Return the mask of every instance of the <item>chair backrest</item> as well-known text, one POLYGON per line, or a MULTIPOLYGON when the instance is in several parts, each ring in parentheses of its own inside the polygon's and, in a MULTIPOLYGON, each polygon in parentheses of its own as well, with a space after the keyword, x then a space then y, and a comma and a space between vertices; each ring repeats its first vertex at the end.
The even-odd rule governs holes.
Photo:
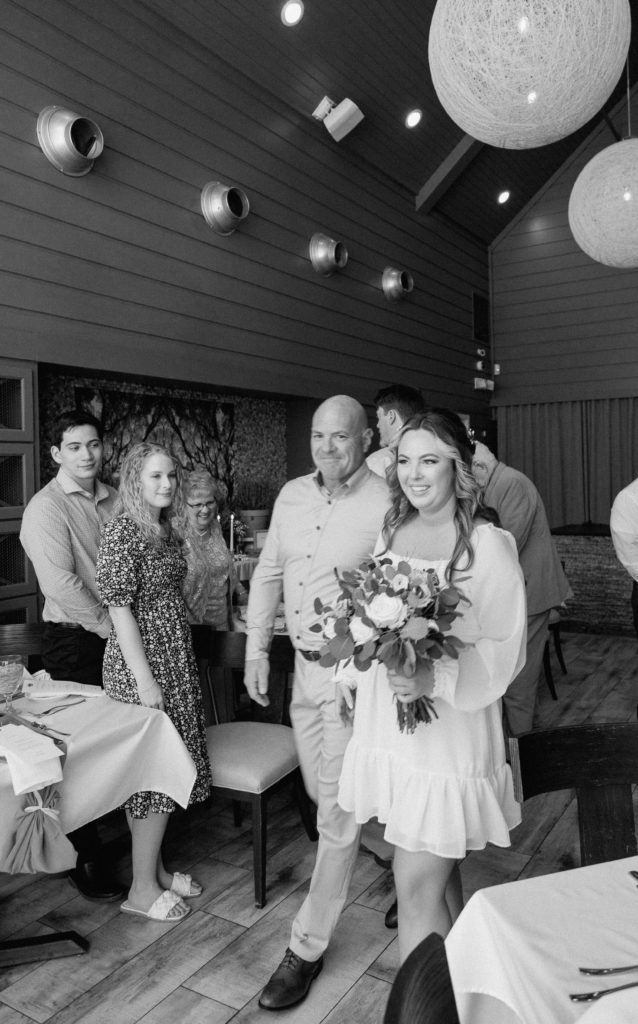
POLYGON ((398 971, 391 989, 384 1017, 384 1024, 460 1024, 443 939, 436 933, 430 933, 409 955, 398 971))
POLYGON ((0 658, 4 655, 20 654, 26 656, 28 668, 33 671, 41 667, 40 657, 42 649, 43 623, 19 623, 15 624, 0 625, 0 658))
POLYGON ((560 728, 528 733, 509 741, 511 761, 517 799, 525 799, 538 794, 574 788, 577 801, 582 865, 588 865, 635 855, 638 851, 636 840, 631 785, 638 782, 638 723, 604 723, 560 728))
MULTIPOLYGON (((192 625, 191 630, 196 658, 207 663, 209 686, 215 720, 219 722, 225 717, 223 710, 233 706, 232 695, 226 691, 232 682, 225 687, 225 693, 221 693, 210 671, 217 669, 243 672, 245 663, 246 634, 242 632, 220 631, 204 625, 192 625)), ((287 675, 294 671, 295 652, 288 635, 273 635, 269 659, 271 671, 269 693, 271 704, 270 710, 265 716, 265 720, 287 723, 287 675)), ((263 717, 258 706, 254 705, 253 709, 256 717, 263 717)))

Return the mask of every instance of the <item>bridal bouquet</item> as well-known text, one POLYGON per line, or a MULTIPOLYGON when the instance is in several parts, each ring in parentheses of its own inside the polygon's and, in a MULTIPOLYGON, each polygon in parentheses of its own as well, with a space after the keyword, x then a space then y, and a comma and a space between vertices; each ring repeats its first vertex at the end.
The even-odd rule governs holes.
MULTIPOLYGON (((371 558, 356 569, 339 574, 335 571, 341 592, 334 605, 325 604, 317 597, 314 607, 321 620, 310 627, 313 632, 321 633, 326 641, 319 651, 319 663, 325 667, 352 665, 364 673, 376 659, 389 669, 408 677, 413 676, 419 664, 432 663, 446 654, 456 659, 464 643, 450 633, 452 622, 463 614, 456 609, 464 595, 455 585, 441 584, 434 570, 417 570, 403 560, 396 565, 388 558, 371 558)), ((432 698, 423 695, 408 704, 397 700, 398 725, 401 731, 413 732, 419 722, 429 723, 437 716, 432 698)))

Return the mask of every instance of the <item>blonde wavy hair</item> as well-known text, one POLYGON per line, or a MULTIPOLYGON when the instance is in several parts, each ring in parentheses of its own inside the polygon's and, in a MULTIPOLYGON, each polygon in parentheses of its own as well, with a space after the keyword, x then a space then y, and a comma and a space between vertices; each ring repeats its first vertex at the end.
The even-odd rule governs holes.
MULTIPOLYGON (((480 516, 489 521, 494 521, 494 517, 482 504, 479 486, 472 475, 471 466, 473 443, 469 438, 463 422, 454 412, 444 409, 431 409, 413 416, 403 425, 399 439, 411 431, 424 430, 434 435, 444 445, 444 454, 453 461, 456 504, 454 516, 457 535, 456 545, 446 571, 446 579, 450 580, 464 554, 466 559, 463 569, 467 569, 473 564, 474 554, 471 539, 476 517, 480 516)), ((401 525, 418 514, 401 487, 397 473, 396 453, 394 462, 388 469, 386 475, 391 495, 391 505, 384 519, 382 534, 385 544, 389 547, 392 536, 401 525)))
POLYGON ((177 483, 176 496, 179 492, 181 479, 181 466, 171 451, 164 446, 146 441, 135 444, 126 454, 120 466, 120 484, 114 514, 125 513, 137 524, 145 538, 152 543, 157 544, 161 542, 161 524, 167 524, 170 532, 170 518, 173 513, 173 505, 161 510, 159 523, 154 519, 144 498, 141 476, 144 465, 148 458, 154 455, 164 455, 172 461, 175 468, 177 483))

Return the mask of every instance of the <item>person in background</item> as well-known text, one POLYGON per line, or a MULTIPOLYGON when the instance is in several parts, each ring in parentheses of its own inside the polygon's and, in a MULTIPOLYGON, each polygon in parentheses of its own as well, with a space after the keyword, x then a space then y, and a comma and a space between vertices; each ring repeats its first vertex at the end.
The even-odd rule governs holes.
POLYGON ((638 479, 637 478, 617 494, 612 506, 610 518, 610 527, 612 540, 618 560, 632 578, 633 582, 631 604, 635 631, 638 636, 638 479))
POLYGON ((386 471, 393 462, 400 432, 407 419, 425 408, 425 403, 420 392, 414 388, 401 384, 393 384, 378 391, 374 399, 376 409, 380 448, 366 457, 366 461, 369 468, 378 475, 385 478, 386 471))
MULTIPOLYGON (((392 384, 378 391, 374 399, 376 409, 379 437, 381 448, 367 456, 366 463, 373 472, 385 479, 387 470, 395 463, 396 447, 401 430, 407 419, 426 408, 421 393, 414 388, 401 384, 392 384)), ((372 854, 377 862, 383 866, 390 867, 393 852, 391 845, 383 840, 383 828, 378 822, 371 820, 363 828, 362 849, 372 854)), ((397 928, 398 918, 397 901, 395 899, 385 914, 385 926, 392 929, 397 928)))
MULTIPOLYGON (((24 512, 19 539, 34 567, 40 589, 44 597, 42 659, 44 667, 53 679, 69 680, 98 687, 102 687, 102 659, 111 624, 108 613, 101 604, 95 583, 95 569, 101 530, 112 514, 117 492, 98 479, 103 459, 102 425, 94 416, 81 410, 63 413, 56 421, 51 456, 59 468, 57 475, 30 500, 24 512)), ((111 901, 122 897, 125 890, 105 863, 96 823, 92 822, 68 835, 78 853, 77 865, 69 874, 70 881, 87 899, 111 901)))
POLYGON ((389 473, 391 504, 375 551, 396 565, 406 561, 413 572, 434 573, 440 582, 457 583, 464 598, 459 605, 461 615, 453 624, 453 634, 465 643, 455 659, 445 654, 431 664, 418 662, 413 676, 390 670, 376 660, 365 674, 344 667, 339 676, 351 675, 356 691, 353 735, 345 754, 338 796, 340 805, 362 823, 374 815, 385 824, 385 836, 395 847, 393 868, 398 900, 399 953, 402 962, 431 931, 445 937, 463 906, 459 863, 469 850, 481 850, 490 842, 502 847, 510 846, 509 831, 520 822, 520 806, 515 802, 510 766, 506 763, 500 699, 524 660, 526 616, 524 584, 513 538, 483 517, 478 486, 471 473, 471 445, 461 420, 452 412, 436 408, 408 419, 399 439, 396 465, 389 473), (430 724, 417 724, 413 732, 399 730, 395 700, 408 703, 424 696, 434 698, 436 716, 430 724))
MULTIPOLYGON (((169 517, 178 485, 178 464, 166 448, 145 441, 130 448, 120 468, 120 488, 114 516, 105 528, 97 559, 96 582, 100 596, 109 609, 113 627, 108 639, 104 659, 104 687, 111 699, 166 711, 185 744, 198 772, 189 803, 204 802, 210 793, 211 779, 200 685, 182 593, 182 583, 186 570, 179 543, 172 530, 169 517)), ((173 800, 161 792, 134 793, 124 805, 132 838, 133 881, 122 911, 169 923, 182 919, 189 911, 183 900, 201 895, 202 887, 187 874, 167 872, 160 849, 170 813, 176 808, 173 800)))
POLYGON ((515 539, 525 580, 527 600, 527 640, 525 665, 509 687, 503 699, 506 725, 510 735, 517 736, 532 729, 551 609, 560 607, 572 592, 564 573, 552 538, 543 502, 534 484, 521 472, 500 462, 485 444, 477 441, 472 462, 472 471, 482 491, 484 504, 496 510, 502 528, 510 532, 515 539))
POLYGON ((183 589, 189 622, 210 625, 219 630, 232 629, 232 603, 234 597, 238 604, 246 604, 248 597, 247 591, 237 578, 232 555, 226 545, 218 518, 219 491, 217 483, 207 471, 197 468, 186 475, 182 487, 182 506, 174 524, 182 540, 182 550, 187 566, 183 589))
POLYGON ((339 395, 326 400, 314 413, 311 431, 311 453, 317 472, 287 482, 276 500, 267 538, 251 583, 247 616, 245 684, 251 699, 262 705, 268 705, 268 654, 277 609, 283 592, 288 633, 296 650, 294 681, 290 715, 306 789, 317 805, 318 850, 309 892, 293 923, 289 949, 258 999, 260 1007, 277 1010, 303 1001, 323 965, 323 956, 344 905, 359 846, 359 828, 353 815, 338 807, 337 790, 343 754, 352 730, 337 713, 334 672, 319 665, 317 652, 323 640, 312 628, 316 623, 315 599, 331 604, 340 594, 335 572, 354 567, 371 554, 389 501, 387 484, 367 468, 364 457, 372 438, 363 407, 351 397, 339 395))

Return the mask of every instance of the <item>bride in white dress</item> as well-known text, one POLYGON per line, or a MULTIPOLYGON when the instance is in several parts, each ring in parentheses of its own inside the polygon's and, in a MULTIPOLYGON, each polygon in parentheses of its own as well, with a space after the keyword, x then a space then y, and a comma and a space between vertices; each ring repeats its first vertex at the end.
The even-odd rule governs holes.
POLYGON ((524 583, 513 538, 482 515, 478 488, 471 473, 471 446, 460 418, 444 410, 432 410, 409 419, 400 437, 396 464, 389 477, 393 501, 376 551, 419 568, 433 568, 442 580, 454 581, 470 603, 458 605, 463 617, 454 621, 452 633, 466 643, 457 661, 445 655, 433 668, 421 667, 412 678, 390 673, 376 661, 367 673, 352 671, 357 685, 353 735, 345 754, 338 801, 362 823, 375 816, 385 825, 385 839, 396 846, 393 864, 398 903, 399 943, 401 962, 430 931, 445 936, 463 906, 458 863, 469 850, 483 849, 489 841, 501 847, 510 846, 509 830, 520 822, 520 807, 514 800, 511 772, 506 760, 499 699, 524 662, 526 622, 524 583), (425 694, 434 697, 437 716, 430 725, 419 724, 413 733, 399 732, 394 700, 411 701, 425 694))

